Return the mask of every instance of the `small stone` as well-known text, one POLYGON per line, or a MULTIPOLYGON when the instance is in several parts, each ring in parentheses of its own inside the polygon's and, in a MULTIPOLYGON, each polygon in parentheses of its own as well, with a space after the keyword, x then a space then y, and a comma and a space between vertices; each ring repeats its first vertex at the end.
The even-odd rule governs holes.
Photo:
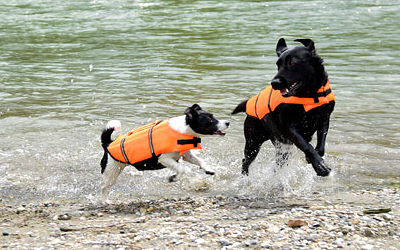
POLYGON ((364 228, 363 233, 366 237, 373 237, 374 235, 375 234, 371 231, 372 230, 368 228, 364 228))
POLYGON ((322 206, 311 206, 310 209, 313 210, 322 210, 325 208, 322 206))
POLYGON ((228 246, 232 244, 225 238, 220 238, 219 241, 222 246, 228 246))
POLYGON ((196 240, 196 242, 198 245, 202 245, 206 243, 206 240, 205 240, 201 238, 200 238, 196 240))
POLYGON ((272 226, 270 227, 266 230, 270 233, 274 234, 279 233, 280 229, 280 228, 276 226, 272 226))
POLYGON ((356 218, 353 218, 351 222, 353 225, 358 225, 360 222, 360 220, 356 218))
POLYGON ((262 242, 261 245, 262 248, 271 248, 271 242, 267 240, 266 240, 262 242))
POLYGON ((374 246, 370 244, 368 244, 361 246, 361 249, 364 250, 373 250, 374 248, 374 246))
POLYGON ((384 220, 389 221, 393 219, 394 218, 390 215, 388 214, 384 214, 382 215, 383 219, 386 219, 384 220))
POLYGON ((69 226, 60 226, 59 230, 62 232, 66 232, 77 231, 77 229, 69 226))
POLYGON ((344 246, 343 242, 345 241, 341 238, 337 238, 336 240, 336 244, 338 248, 343 248, 344 246))
POLYGON ((9 236, 9 233, 5 231, 1 234, 4 236, 9 236))
POLYGON ((288 222, 288 226, 292 228, 300 227, 307 224, 304 220, 296 219, 290 219, 288 222))

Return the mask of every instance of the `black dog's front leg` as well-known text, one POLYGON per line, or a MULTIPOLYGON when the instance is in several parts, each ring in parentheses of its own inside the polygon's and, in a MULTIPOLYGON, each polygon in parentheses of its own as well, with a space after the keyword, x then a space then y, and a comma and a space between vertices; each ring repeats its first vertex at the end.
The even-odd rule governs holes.
MULTIPOLYGON (((310 162, 312 165, 318 176, 328 176, 331 170, 326 164, 322 158, 312 146, 298 133, 296 129, 292 127, 287 130, 287 135, 290 140, 301 150, 305 153, 306 157, 310 162)), ((325 136, 326 138, 326 134, 325 132, 325 136)))
POLYGON ((324 120, 321 125, 319 129, 317 131, 317 144, 315 148, 315 149, 321 157, 324 156, 325 150, 325 144, 327 135, 329 128, 329 117, 328 119, 324 120))

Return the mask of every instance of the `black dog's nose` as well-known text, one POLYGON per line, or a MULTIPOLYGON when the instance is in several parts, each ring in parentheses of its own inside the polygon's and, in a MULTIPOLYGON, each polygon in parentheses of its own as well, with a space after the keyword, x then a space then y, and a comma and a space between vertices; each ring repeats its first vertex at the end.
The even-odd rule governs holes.
POLYGON ((226 127, 229 127, 230 123, 231 122, 226 121, 225 123, 226 127))
POLYGON ((283 78, 277 77, 279 78, 274 78, 271 82, 272 87, 276 90, 280 90, 286 88, 285 84, 285 80, 283 78))

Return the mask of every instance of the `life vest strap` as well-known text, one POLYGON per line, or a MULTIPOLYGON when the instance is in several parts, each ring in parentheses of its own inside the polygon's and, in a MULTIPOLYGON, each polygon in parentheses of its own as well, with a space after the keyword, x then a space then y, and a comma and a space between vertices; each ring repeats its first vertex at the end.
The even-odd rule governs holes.
POLYGON ((177 144, 181 145, 192 144, 195 146, 193 147, 197 147, 198 144, 201 143, 201 138, 197 137, 193 137, 193 139, 185 139, 177 140, 177 144))
POLYGON ((316 95, 318 97, 324 97, 328 95, 333 91, 329 88, 329 89, 326 90, 321 92, 317 92, 316 95))
POLYGON ((127 134, 121 141, 120 145, 122 154, 126 162, 127 163, 131 165, 132 165, 129 161, 129 160, 125 152, 124 146, 124 142, 127 137, 127 134))
POLYGON ((149 138, 150 150, 153 157, 157 157, 156 156, 154 149, 152 136, 153 128, 162 122, 163 121, 158 121, 157 123, 150 127, 148 135, 149 138))

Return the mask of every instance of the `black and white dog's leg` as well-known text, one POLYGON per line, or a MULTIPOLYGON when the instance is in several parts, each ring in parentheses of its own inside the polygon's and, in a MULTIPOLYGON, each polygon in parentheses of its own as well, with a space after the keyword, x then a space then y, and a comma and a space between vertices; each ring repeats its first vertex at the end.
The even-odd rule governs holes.
POLYGON ((203 170, 204 170, 206 174, 213 175, 215 174, 215 171, 211 168, 200 158, 195 155, 192 151, 193 150, 189 150, 182 155, 184 161, 194 164, 198 166, 203 170))
POLYGON ((102 196, 102 200, 103 204, 105 204, 109 203, 108 196, 111 187, 115 184, 117 179, 120 174, 124 169, 127 165, 122 163, 117 162, 112 159, 110 159, 110 161, 107 166, 103 174, 102 183, 101 181, 102 196))
POLYGON ((166 153, 159 156, 158 161, 161 164, 167 168, 170 169, 176 173, 176 174, 173 175, 169 177, 169 182, 174 182, 178 180, 185 172, 185 171, 184 167, 179 164, 178 161, 179 157, 179 153, 173 152, 171 153, 166 153))

